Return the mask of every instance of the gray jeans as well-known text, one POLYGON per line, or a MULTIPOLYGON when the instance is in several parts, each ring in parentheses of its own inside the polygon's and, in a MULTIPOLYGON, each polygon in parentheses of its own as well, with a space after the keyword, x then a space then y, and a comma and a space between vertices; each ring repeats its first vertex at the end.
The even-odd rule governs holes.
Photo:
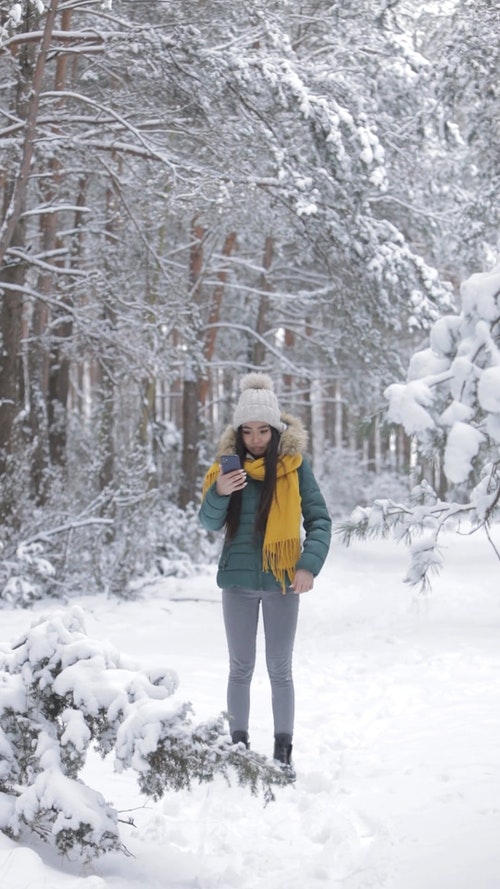
POLYGON ((227 694, 227 703, 230 731, 248 730, 250 703, 250 686, 256 661, 256 640, 260 606, 262 610, 265 640, 266 662, 272 690, 272 703, 275 734, 282 733, 293 734, 295 696, 292 673, 293 648, 297 624, 300 596, 290 591, 283 595, 280 589, 269 591, 256 591, 236 586, 222 590, 223 611, 229 654, 229 676, 227 694))

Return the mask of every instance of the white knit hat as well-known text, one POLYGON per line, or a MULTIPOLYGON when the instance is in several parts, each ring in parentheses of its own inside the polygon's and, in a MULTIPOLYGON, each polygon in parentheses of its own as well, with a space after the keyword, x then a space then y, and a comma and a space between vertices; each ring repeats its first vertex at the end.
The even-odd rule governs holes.
POLYGON ((240 384, 241 394, 233 415, 233 429, 236 430, 243 424, 254 421, 266 423, 275 428, 281 433, 287 427, 281 421, 281 416, 276 395, 273 390, 273 384, 271 379, 267 374, 253 372, 243 377, 240 384))

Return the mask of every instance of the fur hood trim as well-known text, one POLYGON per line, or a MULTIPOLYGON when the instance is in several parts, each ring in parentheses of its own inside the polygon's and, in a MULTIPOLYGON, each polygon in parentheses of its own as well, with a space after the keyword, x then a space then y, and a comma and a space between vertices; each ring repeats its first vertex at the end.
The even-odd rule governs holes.
MULTIPOLYGON (((292 415, 282 412, 281 419, 286 428, 281 434, 280 443, 280 455, 292 455, 303 454, 307 446, 308 438, 308 433, 300 420, 292 415)), ((236 433, 230 424, 224 429, 218 444, 216 458, 217 462, 222 454, 235 454, 236 433)))

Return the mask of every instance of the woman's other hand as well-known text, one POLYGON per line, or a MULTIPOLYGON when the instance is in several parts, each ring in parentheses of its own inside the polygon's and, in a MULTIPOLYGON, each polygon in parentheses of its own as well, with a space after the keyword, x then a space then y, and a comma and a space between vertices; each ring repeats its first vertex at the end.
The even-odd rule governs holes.
POLYGON ((290 588, 297 594, 298 594, 310 591, 313 587, 314 583, 314 577, 312 573, 304 569, 298 569, 295 574, 293 581, 290 588))

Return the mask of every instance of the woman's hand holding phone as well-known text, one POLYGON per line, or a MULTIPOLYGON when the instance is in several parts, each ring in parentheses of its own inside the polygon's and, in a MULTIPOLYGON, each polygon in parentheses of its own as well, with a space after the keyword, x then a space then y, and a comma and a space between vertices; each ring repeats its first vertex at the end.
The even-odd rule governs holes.
POLYGON ((229 496, 236 491, 241 490, 247 485, 246 472, 241 468, 241 464, 238 455, 222 455, 220 461, 221 471, 216 484, 217 493, 222 496, 229 496))

